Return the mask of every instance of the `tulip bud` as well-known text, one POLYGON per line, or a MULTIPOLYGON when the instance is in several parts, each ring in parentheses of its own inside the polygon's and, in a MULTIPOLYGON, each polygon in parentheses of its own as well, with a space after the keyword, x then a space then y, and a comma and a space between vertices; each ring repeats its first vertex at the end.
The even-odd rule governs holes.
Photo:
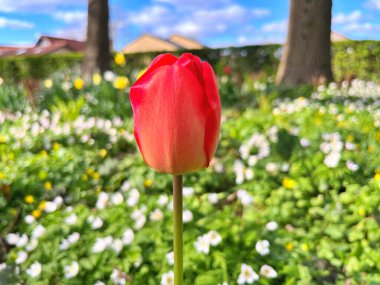
POLYGON ((180 58, 170 54, 164 54, 155 58, 147 70, 135 83, 131 88, 130 95, 134 117, 134 132, 137 143, 145 161, 149 166, 162 173, 167 173, 178 175, 198 170, 207 167, 213 157, 217 147, 220 130, 221 109, 219 95, 214 73, 211 66, 206 62, 202 62, 198 57, 185 52, 180 58))

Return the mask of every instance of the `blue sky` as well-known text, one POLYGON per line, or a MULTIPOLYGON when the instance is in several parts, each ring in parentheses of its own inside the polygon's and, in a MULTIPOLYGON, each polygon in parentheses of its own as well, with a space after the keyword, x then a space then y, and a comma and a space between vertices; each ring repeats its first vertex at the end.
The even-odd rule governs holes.
MULTIPOLYGON (((143 1, 109 0, 110 4, 112 22, 111 26, 113 40, 116 49, 119 49, 143 33, 151 33, 161 37, 168 37, 172 34, 181 34, 194 38, 211 47, 254 44, 284 41, 286 34, 289 0, 149 0, 143 1)), ((86 0, 0 0, 0 45, 31 45, 42 34, 52 35, 83 39, 85 35, 86 23, 86 0)), ((380 40, 380 0, 333 0, 333 30, 352 39, 375 39, 380 40)))

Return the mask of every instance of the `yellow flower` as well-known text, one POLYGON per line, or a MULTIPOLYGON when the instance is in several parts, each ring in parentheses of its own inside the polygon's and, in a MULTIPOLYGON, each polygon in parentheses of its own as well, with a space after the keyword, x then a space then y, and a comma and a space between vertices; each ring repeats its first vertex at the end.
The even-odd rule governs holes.
POLYGON ((114 58, 115 63, 120 66, 124 66, 126 62, 125 57, 123 53, 120 52, 116 54, 114 58))
POLYGON ((374 177, 375 180, 380 181, 380 173, 376 171, 376 173, 374 177))
POLYGON ((4 177, 4 175, 1 171, 0 173, 0 179, 1 181, 4 177))
POLYGON ((42 212, 39 210, 37 209, 32 211, 32 216, 37 219, 41 217, 42 212))
POLYGON ((288 242, 285 246, 285 249, 288 251, 292 251, 294 247, 294 244, 292 242, 288 242))
POLYGON ((48 89, 52 88, 53 84, 53 83, 52 79, 48 79, 44 80, 44 87, 48 89))
POLYGON ((358 211, 359 215, 363 217, 365 217, 366 213, 366 211, 362 208, 361 207, 358 211))
POLYGON ((107 154, 107 150, 105 149, 101 149, 99 152, 100 157, 104 158, 107 154))
POLYGON ((93 179, 97 180, 100 179, 100 174, 98 172, 94 172, 92 175, 93 179))
POLYGON ((154 182, 150 179, 146 179, 144 182, 144 186, 147 188, 151 187, 153 183, 154 182))
POLYGON ((81 178, 83 182, 84 180, 85 182, 88 181, 88 175, 87 174, 83 174, 81 178))
POLYGON ((283 188, 284 187, 288 189, 292 189, 294 188, 296 183, 295 182, 293 179, 288 178, 284 178, 282 181, 283 188))
POLYGON ((51 190, 53 186, 51 182, 48 181, 44 183, 44 187, 46 191, 50 191, 51 190))
POLYGON ((115 89, 123 90, 124 89, 129 85, 129 81, 127 77, 123 76, 119 76, 114 80, 113 85, 115 89))
POLYGON ((31 195, 27 195, 24 199, 25 203, 30 204, 32 204, 34 201, 34 197, 31 195))
POLYGON ((74 80, 74 87, 78 90, 79 90, 83 89, 84 85, 84 81, 80 78, 78 78, 74 80))
POLYGON ((374 146, 370 145, 369 147, 368 145, 368 151, 369 153, 373 153, 375 150, 374 146))
POLYGON ((53 148, 56 152, 60 147, 60 144, 56 142, 53 144, 53 148))
POLYGON ((92 80, 95 85, 99 85, 101 83, 102 79, 101 75, 98 73, 94 73, 92 77, 92 80))
POLYGON ((309 250, 309 246, 305 243, 304 242, 301 246, 301 249, 306 252, 309 250))
POLYGON ((46 150, 43 150, 40 152, 41 156, 46 157, 48 156, 48 154, 46 150))
POLYGON ((349 142, 353 142, 354 141, 354 137, 352 135, 348 135, 347 140, 349 142))
POLYGON ((139 79, 147 70, 147 68, 144 69, 140 71, 139 72, 137 75, 136 79, 139 79))
POLYGON ((322 122, 320 118, 317 118, 315 122, 317 126, 320 126, 322 122))
POLYGON ((92 168, 88 168, 86 171, 88 175, 93 175, 94 171, 95 172, 92 168))
POLYGON ((45 210, 46 206, 46 202, 47 201, 43 200, 39 203, 38 208, 41 212, 42 211, 45 210))
POLYGON ((5 136, 1 135, 0 136, 0 143, 6 143, 7 139, 5 136))

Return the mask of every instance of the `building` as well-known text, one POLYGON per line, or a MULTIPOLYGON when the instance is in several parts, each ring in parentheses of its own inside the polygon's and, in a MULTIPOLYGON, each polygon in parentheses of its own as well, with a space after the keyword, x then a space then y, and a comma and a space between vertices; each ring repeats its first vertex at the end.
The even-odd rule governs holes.
POLYGON ((173 52, 179 50, 183 50, 202 49, 206 47, 198 42, 192 39, 183 36, 177 35, 173 35, 168 39, 164 39, 148 34, 144 34, 123 48, 122 51, 125 53, 133 53, 156 52, 173 52))
POLYGON ((346 41, 350 39, 345 36, 332 31, 331 33, 330 40, 331 38, 331 42, 335 42, 346 41))
POLYGON ((76 40, 55 37, 47 36, 40 36, 35 45, 31 46, 22 46, 16 47, 4 46, 0 46, 0 58, 3 57, 22 55, 41 55, 58 53, 77 52, 83 52, 85 49, 85 42, 76 40))

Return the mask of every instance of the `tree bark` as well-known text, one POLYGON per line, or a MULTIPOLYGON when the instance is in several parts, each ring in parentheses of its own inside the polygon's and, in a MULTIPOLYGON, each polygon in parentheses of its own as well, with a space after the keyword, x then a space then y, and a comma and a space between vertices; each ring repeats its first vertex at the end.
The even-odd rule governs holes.
POLYGON ((101 74, 110 69, 110 49, 109 26, 109 9, 108 0, 88 0, 88 9, 87 32, 87 39, 85 55, 82 70, 83 77, 87 79, 95 72, 100 72, 101 74))
POLYGON ((283 85, 312 84, 320 84, 333 80, 331 68, 331 44, 330 40, 331 30, 331 20, 332 0, 291 0, 287 39, 276 77, 276 83, 283 85))

